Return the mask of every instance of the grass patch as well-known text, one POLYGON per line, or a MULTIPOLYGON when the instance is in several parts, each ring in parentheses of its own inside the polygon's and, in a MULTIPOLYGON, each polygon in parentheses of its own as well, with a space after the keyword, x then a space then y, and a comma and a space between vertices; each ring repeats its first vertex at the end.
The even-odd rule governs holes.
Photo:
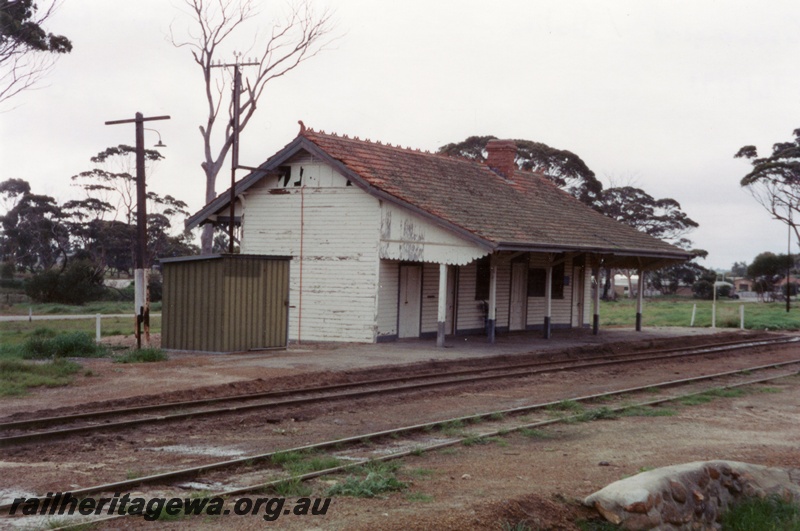
POLYGON ((787 502, 778 496, 767 498, 756 498, 744 501, 735 505, 722 515, 722 528, 728 531, 800 531, 800 506, 787 502))
POLYGON ((668 408, 637 406, 633 406, 623 410, 619 415, 623 417, 658 417, 673 416, 677 414, 676 410, 668 408))
POLYGON ((302 481, 296 478, 288 479, 270 487, 272 491, 279 496, 284 497, 306 497, 310 496, 313 490, 311 487, 302 481))
POLYGON ((680 398, 678 401, 681 405, 689 406, 700 405, 708 403, 712 401, 714 397, 708 396, 704 394, 699 394, 680 398))
POLYGON ((775 394, 783 392, 783 389, 775 387, 771 387, 767 386, 765 387, 760 387, 756 388, 756 391, 760 393, 771 394, 775 394))
POLYGON ((271 462, 275 465, 284 467, 292 463, 295 463, 303 460, 306 454, 302 452, 294 451, 289 451, 287 452, 281 452, 273 454, 270 458, 271 462))
POLYGON ((25 393, 31 387, 54 387, 66 385, 71 381, 73 375, 81 369, 80 365, 63 359, 57 359, 49 362, 41 363, 25 361, 18 359, 0 359, 0 396, 17 396, 25 393))
POLYGON ((746 390, 742 388, 714 388, 695 395, 684 397, 678 400, 680 404, 689 406, 706 404, 717 398, 735 398, 743 396, 747 394, 746 390))
MULTIPOLYGON (((4 344, 17 345, 22 344, 29 338, 37 335, 37 330, 44 329, 52 331, 52 335, 67 333, 82 332, 93 338, 96 332, 96 319, 94 315, 85 319, 61 319, 44 321, 14 321, 0 322, 0 335, 4 344)), ((103 317, 101 325, 101 333, 102 337, 124 335, 133 335, 135 323, 132 312, 128 311, 132 315, 121 317, 103 317)), ((150 322, 151 333, 159 333, 161 329, 161 317, 151 315, 150 322)))
POLYGON ((168 356, 165 351, 155 348, 144 348, 136 350, 131 350, 119 356, 116 356, 113 360, 114 363, 143 363, 167 361, 168 360, 168 356))
POLYGON ((441 424, 438 426, 440 430, 444 435, 452 437, 460 435, 464 427, 464 423, 459 420, 454 420, 441 424))
POLYGON ((743 396, 747 394, 747 391, 741 387, 735 388, 716 388, 708 390, 703 394, 716 398, 735 398, 743 396))
POLYGON ((520 434, 526 437, 534 439, 549 439, 553 437, 553 435, 545 431, 536 429, 527 428, 523 428, 518 430, 520 434))
POLYGON ((340 459, 328 456, 315 456, 303 460, 287 464, 286 469, 294 475, 300 475, 321 470, 324 470, 341 466, 342 462, 340 459))
POLYGON ((406 499, 409 501, 414 502, 429 503, 434 501, 433 496, 420 492, 411 492, 406 495, 406 499))
POLYGON ((372 498, 387 492, 401 491, 408 486, 396 478, 396 472, 400 465, 397 463, 373 462, 357 469, 358 476, 350 476, 330 488, 327 492, 326 496, 346 496, 372 498))
POLYGON ((586 411, 578 415, 574 419, 575 422, 586 422, 598 420, 609 420, 619 418, 619 413, 618 413, 607 407, 603 407, 586 411))
POLYGON ((474 435, 470 435, 462 440, 462 446, 484 445, 489 444, 491 441, 487 438, 481 437, 474 435))
POLYGON ((555 411, 575 413, 579 413, 584 411, 584 406, 580 403, 574 400, 563 400, 559 402, 551 405, 546 408, 550 411, 555 411))
POLYGON ((533 529, 527 522, 523 520, 524 521, 514 522, 504 521, 500 523, 500 531, 533 531, 533 529))
MULTIPOLYGON (((745 328, 759 330, 800 330, 800 309, 795 303, 788 314, 785 310, 785 303, 780 302, 770 303, 743 302, 735 300, 722 300, 717 302, 716 324, 718 328, 739 328, 739 306, 745 304, 745 328)), ((646 299, 644 314, 645 326, 679 326, 684 327, 690 325, 693 305, 697 305, 695 327, 711 327, 712 301, 708 301, 689 298, 660 297, 646 299)), ((619 299, 612 302, 601 301, 600 313, 601 321, 600 326, 635 326, 636 301, 632 299, 619 299)))
POLYGON ((432 477, 436 472, 431 469, 419 468, 417 469, 413 469, 406 472, 406 474, 413 477, 424 478, 432 477))
POLYGON ((272 464, 279 466, 294 476, 341 466, 342 462, 340 459, 334 457, 319 455, 315 455, 310 452, 303 452, 291 451, 289 452, 282 452, 275 454, 271 457, 272 464))
POLYGON ((98 345, 91 335, 81 332, 73 332, 54 335, 51 330, 38 328, 19 348, 20 356, 26 359, 51 359, 73 357, 103 357, 108 355, 108 349, 102 345, 98 345))

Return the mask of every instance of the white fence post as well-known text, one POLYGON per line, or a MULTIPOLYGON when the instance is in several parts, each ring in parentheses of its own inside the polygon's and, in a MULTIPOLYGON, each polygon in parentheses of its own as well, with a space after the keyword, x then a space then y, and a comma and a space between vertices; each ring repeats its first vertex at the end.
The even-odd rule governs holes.
POLYGON ((696 307, 698 306, 695 304, 697 303, 693 304, 693 308, 692 312, 691 319, 690 327, 694 327, 696 314, 696 307))
POLYGON ((740 305, 740 329, 744 331, 744 316, 745 312, 744 308, 744 304, 740 305))
POLYGON ((96 342, 100 344, 101 338, 101 316, 98 312, 98 314, 96 314, 96 342))

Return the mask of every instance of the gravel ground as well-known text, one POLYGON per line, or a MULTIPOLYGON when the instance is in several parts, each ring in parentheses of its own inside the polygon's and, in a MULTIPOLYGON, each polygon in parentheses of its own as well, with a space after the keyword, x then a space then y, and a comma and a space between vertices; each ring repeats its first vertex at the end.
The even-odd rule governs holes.
MULTIPOLYGON (((335 497, 326 516, 287 516, 269 524, 258 516, 191 519, 191 528, 260 529, 266 527, 308 529, 500 529, 503 524, 526 520, 535 529, 574 529, 575 520, 593 516, 575 501, 615 480, 646 468, 706 459, 730 459, 769 465, 800 467, 800 378, 792 377, 735 398, 719 399, 706 405, 678 407, 674 416, 630 418, 553 426, 540 438, 510 435, 489 445, 463 446, 405 459, 398 475, 409 487, 398 493, 371 499, 335 497)), ((403 399, 371 399, 284 412, 273 416, 262 413, 176 425, 145 427, 135 431, 70 438, 58 444, 37 444, 4 452, 0 466, 3 470, 3 485, 12 492, 44 492, 124 478, 132 472, 148 472, 217 458, 196 455, 197 446, 246 455, 321 440, 473 412, 655 382, 797 357, 797 347, 782 347, 655 364, 570 372, 444 391, 418 393, 403 399), (195 454, 158 452, 152 449, 179 444, 195 446, 195 454)), ((487 353, 522 357, 524 352, 555 355, 553 342, 541 346, 528 338, 510 337, 495 349, 471 345, 437 350, 426 344, 400 343, 387 350, 363 345, 301 345, 280 353, 222 356, 176 355, 167 363, 117 366, 104 360, 87 360, 86 367, 94 376, 80 376, 75 386, 35 391, 28 396, 3 401, 7 414, 70 408, 87 402, 142 403, 150 400, 208 396, 358 377, 360 366, 380 373, 421 370, 452 360, 480 364, 487 353), (393 360, 418 362, 408 368, 393 360)), ((614 338, 578 334, 563 338, 558 348, 569 347, 565 355, 708 341, 697 335, 674 337, 674 332, 644 336, 621 330, 614 338)), ((155 523, 130 518, 112 527, 186 529, 189 520, 155 523)), ((314 496, 323 496, 328 479, 313 481, 314 496)))

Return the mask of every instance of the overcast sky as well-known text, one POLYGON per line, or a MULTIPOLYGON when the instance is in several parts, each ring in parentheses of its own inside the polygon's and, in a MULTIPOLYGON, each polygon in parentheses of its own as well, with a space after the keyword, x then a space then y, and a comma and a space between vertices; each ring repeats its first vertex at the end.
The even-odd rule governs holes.
MULTIPOLYGON (((602 181, 636 185, 656 197, 673 197, 700 226, 688 237, 710 253, 706 267, 728 268, 735 261, 748 261, 761 251, 786 252, 787 227, 772 219, 738 183, 750 166, 732 155, 743 145, 754 144, 765 154, 774 142, 790 140, 800 124, 800 72, 795 59, 800 39, 800 3, 793 1, 675 1, 403 0, 326 0, 316 5, 333 7, 341 38, 334 46, 268 87, 254 119, 243 133, 240 163, 255 166, 296 137, 300 119, 313 128, 430 150, 475 134, 534 140, 578 154, 602 181)), ((103 125, 106 120, 132 118, 138 110, 149 116, 169 114, 173 119, 149 124, 161 133, 166 158, 148 178, 150 188, 185 200, 193 212, 203 206, 202 142, 197 126, 205 119, 201 75, 186 49, 175 49, 168 40, 170 23, 178 33, 189 25, 178 0, 65 0, 47 29, 70 37, 75 50, 60 60, 42 88, 14 97, 0 112, 0 179, 28 179, 35 192, 53 195, 60 201, 78 197, 69 177, 92 166, 88 158, 110 145, 134 143, 134 125, 103 125)), ((268 26, 285 2, 264 2, 263 27, 268 26)), ((227 164, 218 181, 217 192, 224 191, 230 175, 227 164)), ((157 134, 146 131, 146 144, 156 144, 157 134)), ((233 46, 221 58, 232 57, 233 46)))

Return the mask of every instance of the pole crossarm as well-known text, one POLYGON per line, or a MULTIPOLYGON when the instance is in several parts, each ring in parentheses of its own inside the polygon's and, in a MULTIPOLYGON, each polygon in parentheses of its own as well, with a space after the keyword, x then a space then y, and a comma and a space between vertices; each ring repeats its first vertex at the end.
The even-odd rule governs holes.
POLYGON ((241 71, 241 66, 260 66, 260 62, 240 62, 238 59, 238 53, 236 62, 232 63, 226 63, 210 64, 211 68, 226 68, 233 67, 234 73, 232 100, 232 131, 231 136, 232 144, 231 167, 230 208, 228 235, 229 239, 228 246, 228 252, 233 255, 234 249, 235 204, 236 198, 235 192, 236 176, 236 169, 241 167, 239 164, 239 133, 240 111, 241 71))
POLYGON ((170 115, 163 115, 165 116, 145 117, 139 118, 118 120, 106 121, 104 125, 113 125, 120 124, 141 122, 158 120, 162 120, 171 119, 170 115))

